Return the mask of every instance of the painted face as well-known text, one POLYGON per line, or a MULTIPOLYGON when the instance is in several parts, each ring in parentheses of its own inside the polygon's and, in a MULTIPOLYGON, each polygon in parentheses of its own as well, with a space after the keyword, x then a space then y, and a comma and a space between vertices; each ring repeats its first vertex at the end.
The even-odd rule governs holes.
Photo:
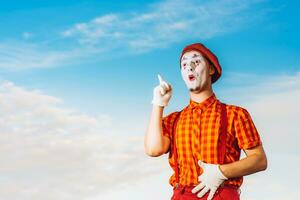
POLYGON ((207 83, 208 79, 210 78, 209 73, 209 68, 207 60, 203 57, 201 53, 196 51, 190 51, 185 53, 182 57, 181 62, 181 71, 182 77, 186 84, 189 90, 193 92, 200 92, 207 83))

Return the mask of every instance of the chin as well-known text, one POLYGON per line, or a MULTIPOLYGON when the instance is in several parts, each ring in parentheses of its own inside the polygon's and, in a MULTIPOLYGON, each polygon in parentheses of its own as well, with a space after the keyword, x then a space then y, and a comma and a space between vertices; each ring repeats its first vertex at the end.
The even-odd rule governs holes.
POLYGON ((193 93, 197 94, 201 92, 201 87, 199 86, 200 87, 193 88, 189 88, 189 91, 193 93))

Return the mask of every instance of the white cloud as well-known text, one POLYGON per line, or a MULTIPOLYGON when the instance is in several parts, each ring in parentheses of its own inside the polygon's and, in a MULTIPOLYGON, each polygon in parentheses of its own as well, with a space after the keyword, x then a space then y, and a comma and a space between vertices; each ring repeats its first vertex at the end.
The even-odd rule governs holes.
POLYGON ((234 102, 247 108, 254 120, 259 131, 265 140, 266 147, 273 153, 291 153, 300 152, 300 148, 297 142, 300 138, 298 131, 298 119, 300 119, 300 106, 298 106, 300 99, 300 72, 298 72, 293 75, 289 75, 285 74, 273 76, 267 76, 239 74, 231 73, 224 82, 223 85, 230 85, 230 89, 224 89, 220 92, 221 96, 224 96, 225 102, 231 103, 234 102))
POLYGON ((151 160, 143 154, 143 140, 142 136, 119 135, 109 130, 113 130, 116 122, 108 115, 90 116, 71 109, 65 108, 61 99, 43 94, 41 91, 31 91, 17 86, 10 82, 2 82, 0 86, 0 125, 1 129, 0 138, 0 197, 7 200, 22 199, 27 200, 42 199, 81 199, 85 199, 91 196, 96 196, 113 187, 117 187, 121 184, 128 183, 134 183, 143 177, 156 173, 162 163, 162 159, 151 160))
POLYGON ((167 0, 149 6, 144 10, 128 13, 112 13, 95 18, 88 22, 84 22, 76 24, 62 33, 62 36, 77 39, 81 45, 89 45, 101 47, 108 51, 114 48, 122 47, 130 50, 135 53, 147 51, 159 48, 164 48, 181 41, 194 39, 201 40, 208 39, 226 33, 235 31, 250 23, 259 20, 262 15, 256 7, 255 11, 256 15, 247 13, 261 1, 240 1, 235 0, 227 1, 207 1, 167 0))
POLYGON ((69 51, 65 50, 62 51, 58 50, 51 50, 47 48, 42 45, 37 45, 29 43, 23 43, 15 42, 9 41, 11 42, 2 42, 0 45, 0 68, 13 71, 18 70, 22 70, 32 68, 47 68, 52 67, 63 66, 74 62, 73 58, 77 56, 83 57, 83 52, 76 50, 69 51))
POLYGON ((33 34, 29 32, 24 32, 23 31, 22 36, 25 40, 31 39, 33 36, 33 34))
MULTIPOLYGON (((172 190, 168 183, 168 178, 171 172, 165 156, 157 159, 147 157, 143 152, 143 139, 141 135, 116 134, 110 130, 115 126, 115 121, 108 116, 104 115, 97 117, 85 115, 75 110, 65 108, 61 99, 43 94, 41 91, 30 91, 19 87, 10 82, 5 82, 0 85, 0 157, 0 196, 6 199, 90 199, 117 199, 125 195, 134 199, 170 198, 172 190)), ((234 89, 235 97, 227 98, 228 102, 234 103, 233 99, 237 99, 239 104, 247 108, 251 114, 262 136, 269 161, 269 169, 265 172, 245 177, 242 195, 242 199, 252 200, 283 199, 289 193, 289 200, 297 200, 296 180, 290 180, 299 165, 299 137, 297 133, 297 120, 300 116, 297 104, 300 100, 299 83, 299 73, 292 75, 285 75, 273 77, 263 77, 263 80, 258 80, 261 76, 254 76, 240 75, 243 81, 256 77, 257 83, 248 87, 246 82, 241 89, 234 89), (255 94, 256 98, 249 98, 255 94)), ((224 92, 233 94, 230 89, 224 92)), ((239 79, 235 76, 237 84, 239 79)))
MULTIPOLYGON (((252 74, 238 74, 234 73, 228 76, 228 80, 224 80, 224 85, 230 85, 229 89, 222 89, 221 93, 217 93, 218 96, 224 96, 224 102, 243 106, 250 112, 263 140, 264 146, 268 159, 268 170, 263 172, 244 177, 244 182, 242 188, 241 199, 250 200, 266 200, 273 199, 278 200, 282 199, 297 200, 300 194, 297 188, 297 178, 295 178, 295 174, 300 163, 300 159, 299 155, 300 149, 299 145, 297 144, 300 139, 298 132, 298 122, 300 118, 300 107, 297 105, 300 100, 300 72, 292 75, 263 76, 252 74)), ((169 199, 172 193, 172 189, 167 183, 162 180, 167 180, 170 174, 170 168, 168 172, 162 169, 159 176, 146 177, 135 185, 131 185, 120 186, 106 192, 101 196, 91 197, 89 200, 97 199, 101 197, 107 199, 118 199, 125 195, 131 199, 169 199)), ((168 165, 166 160, 164 165, 168 165)))
MULTIPOLYGON (((269 167, 267 171, 244 177, 244 182, 241 191, 240 199, 245 200, 280 200, 284 199, 291 200, 297 200, 299 196, 299 193, 297 189, 297 179, 291 179, 292 175, 287 172, 287 168, 292 173, 296 171, 300 161, 299 156, 295 155, 291 156, 282 154, 284 155, 273 155, 269 156, 269 167)), ((99 199, 112 200, 120 199, 124 198, 137 200, 140 199, 146 200, 159 199, 170 199, 172 194, 172 189, 166 182, 170 175, 170 171, 160 170, 162 171, 158 174, 146 177, 132 184, 125 184, 109 189, 102 194, 87 198, 89 200, 95 200, 99 199)))
POLYGON ((267 200, 271 199, 278 200, 284 199, 291 200, 295 200, 299 199, 299 192, 297 186, 297 179, 291 178, 295 176, 295 172, 297 171, 297 167, 300 163, 299 154, 277 154, 269 151, 268 158, 269 166, 267 171, 244 177, 245 178, 244 183, 242 187, 241 199, 250 200, 267 200))
POLYGON ((141 180, 134 183, 125 183, 116 187, 111 188, 103 193, 104 194, 94 196, 86 199, 89 200, 96 200, 100 199, 109 200, 124 199, 126 196, 126 199, 130 199, 139 200, 137 199, 149 200, 158 199, 156 200, 165 199, 171 199, 172 191, 170 185, 166 182, 170 175, 170 171, 162 170, 158 173, 150 176, 146 176, 141 180))
POLYGON ((265 13, 272 12, 269 10, 263 10, 258 8, 262 1, 230 0, 207 1, 187 0, 168 0, 150 5, 135 11, 119 13, 108 13, 85 22, 81 22, 70 26, 60 33, 59 36, 55 35, 48 36, 42 41, 29 41, 30 38, 38 33, 23 32, 22 36, 26 41, 26 43, 17 41, 13 38, 8 41, 1 41, 0 48, 0 69, 13 70, 22 70, 32 68, 45 68, 63 66, 68 66, 94 59, 99 59, 99 55, 105 57, 114 50, 115 56, 122 55, 142 53, 161 48, 167 48, 174 44, 187 40, 203 40, 239 30, 246 26, 248 27, 264 18, 265 13))
POLYGON ((219 92, 220 96, 224 97, 224 102, 240 105, 244 107, 249 111, 262 138, 264 146, 268 159, 268 167, 267 171, 249 176, 245 177, 244 184, 242 190, 242 199, 251 200, 285 199, 294 200, 298 199, 299 195, 297 188, 297 179, 290 178, 295 176, 300 159, 299 155, 300 149, 298 142, 300 139, 299 133, 300 106, 298 105, 300 101, 300 72, 289 75, 285 74, 277 75, 264 75, 231 73, 224 79, 223 84, 226 86, 219 92))

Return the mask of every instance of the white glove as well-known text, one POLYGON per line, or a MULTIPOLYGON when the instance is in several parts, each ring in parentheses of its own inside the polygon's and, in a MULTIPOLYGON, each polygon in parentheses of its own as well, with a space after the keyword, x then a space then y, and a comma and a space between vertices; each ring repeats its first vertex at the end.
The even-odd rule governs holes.
POLYGON ((163 107, 167 106, 170 99, 172 95, 172 90, 171 85, 170 85, 164 81, 160 75, 158 73, 159 85, 154 88, 153 93, 153 98, 152 103, 153 105, 157 105, 163 107))
POLYGON ((209 164, 205 163, 200 160, 198 162, 199 166, 203 169, 203 173, 198 177, 198 179, 200 182, 200 184, 193 188, 192 193, 195 193, 200 192, 196 195, 200 198, 210 190, 207 200, 211 200, 219 186, 225 181, 223 180, 227 180, 228 178, 223 175, 219 167, 219 165, 215 164, 209 164))

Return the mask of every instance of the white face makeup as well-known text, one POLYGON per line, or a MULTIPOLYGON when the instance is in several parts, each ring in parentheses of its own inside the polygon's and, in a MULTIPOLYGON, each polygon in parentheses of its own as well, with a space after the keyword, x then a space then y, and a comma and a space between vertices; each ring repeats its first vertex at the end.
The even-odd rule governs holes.
POLYGON ((193 92, 196 92, 201 90, 209 78, 208 65, 207 61, 206 60, 202 55, 200 52, 194 51, 190 51, 185 53, 182 57, 181 62, 181 71, 182 77, 186 84, 189 90, 193 92))

